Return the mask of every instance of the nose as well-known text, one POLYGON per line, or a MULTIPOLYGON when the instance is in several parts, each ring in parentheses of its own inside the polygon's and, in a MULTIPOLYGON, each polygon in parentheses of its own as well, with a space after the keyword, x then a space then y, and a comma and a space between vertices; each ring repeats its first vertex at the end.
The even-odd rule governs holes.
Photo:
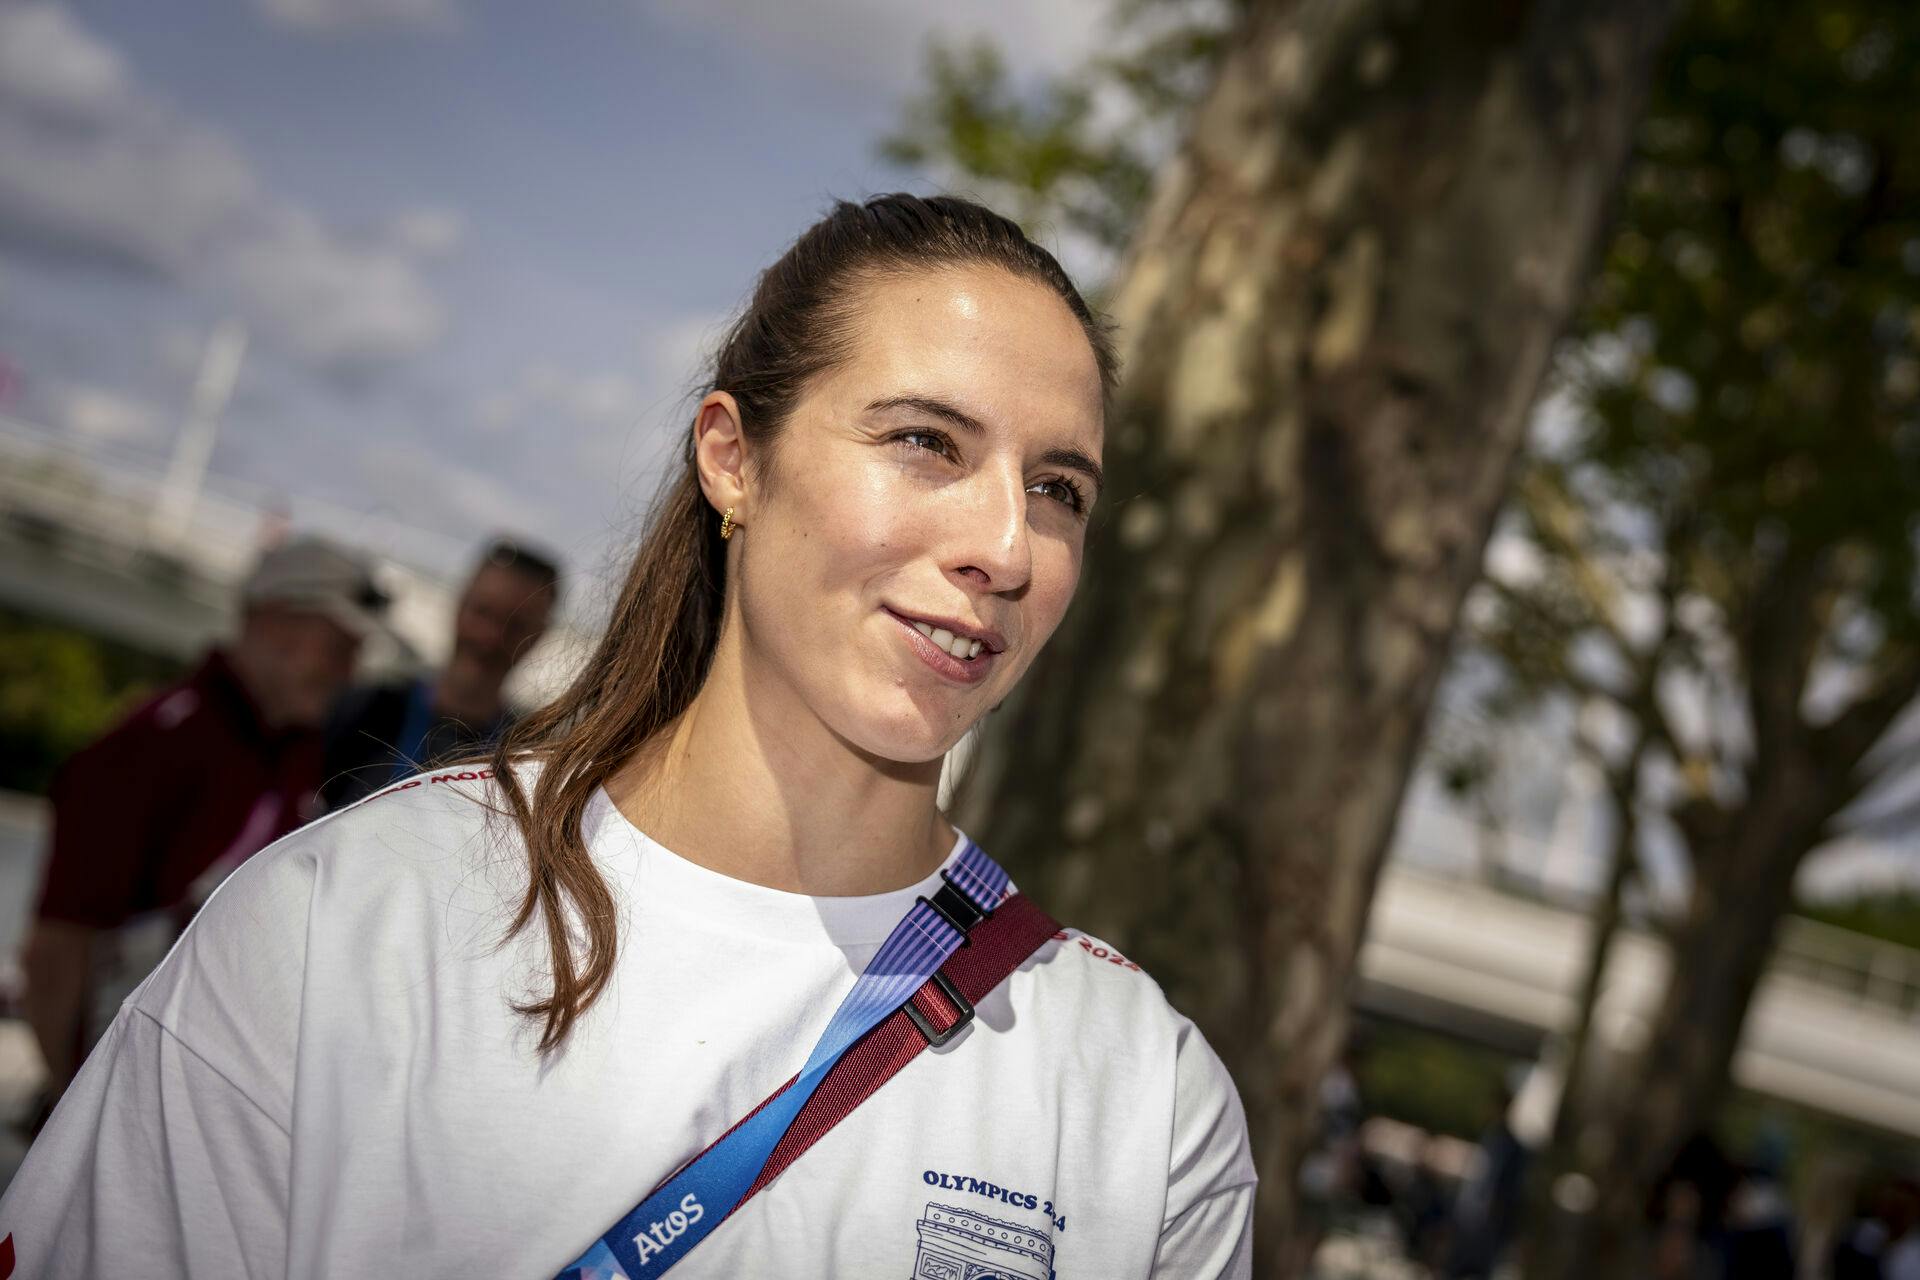
POLYGON ((971 589, 1004 593, 1022 590, 1031 578, 1032 560, 1027 514, 1027 496, 1022 475, 983 468, 970 487, 969 499, 960 515, 960 533, 949 561, 951 575, 964 579, 971 589))

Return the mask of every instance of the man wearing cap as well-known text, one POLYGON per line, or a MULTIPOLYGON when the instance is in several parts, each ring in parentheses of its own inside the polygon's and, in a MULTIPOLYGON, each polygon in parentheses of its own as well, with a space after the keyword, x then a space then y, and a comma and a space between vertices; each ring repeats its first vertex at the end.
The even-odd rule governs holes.
POLYGON ((349 683, 362 639, 381 627, 387 601, 361 558, 319 538, 297 538, 265 553, 244 586, 239 631, 232 645, 211 650, 189 677, 159 693, 63 765, 52 787, 53 823, 38 909, 25 954, 28 1015, 49 1067, 50 1103, 65 1087, 118 1003, 145 975, 212 889, 240 862, 314 815, 322 772, 321 725, 334 698, 349 683))

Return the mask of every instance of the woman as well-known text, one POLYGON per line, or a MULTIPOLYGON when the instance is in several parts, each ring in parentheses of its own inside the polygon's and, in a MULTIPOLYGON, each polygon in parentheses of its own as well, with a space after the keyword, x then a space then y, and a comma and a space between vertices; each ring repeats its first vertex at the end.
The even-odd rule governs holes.
MULTIPOLYGON (((898 195, 838 206, 768 270, 722 348, 680 472, 660 499, 597 654, 556 705, 522 723, 491 765, 420 777, 295 834, 233 875, 156 976, 129 1002, 35 1147, 0 1210, 25 1275, 552 1276, 578 1260, 649 1192, 792 1077, 881 942, 969 847, 935 806, 942 755, 1015 685, 1072 600, 1099 469, 1112 358, 1104 334, 1056 262, 1005 220, 969 202, 898 195)), ((964 1034, 908 1063, 673 1267, 684 1277, 1204 1277, 1248 1274, 1253 1177, 1239 1103, 1216 1057, 1145 975, 1092 941, 1063 930, 985 998, 964 1034)), ((661 1246, 693 1213, 653 1228, 661 1246)))

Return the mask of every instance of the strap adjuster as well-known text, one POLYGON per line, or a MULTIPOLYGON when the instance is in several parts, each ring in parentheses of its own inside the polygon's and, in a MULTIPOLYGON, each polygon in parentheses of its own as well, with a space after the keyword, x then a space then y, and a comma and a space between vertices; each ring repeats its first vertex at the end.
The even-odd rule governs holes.
POLYGON ((925 1038, 930 1046, 936 1048, 942 1047, 955 1037, 975 1016, 974 1006, 958 989, 944 971, 936 970, 931 979, 958 1012, 955 1022, 943 1030, 936 1029, 928 1017, 911 998, 902 1007, 910 1020, 925 1038))
POLYGON ((961 946, 970 945, 969 934, 972 928, 992 915, 991 909, 983 910, 963 891, 952 882, 943 870, 941 886, 931 898, 919 894, 916 900, 927 905, 962 936, 961 946))

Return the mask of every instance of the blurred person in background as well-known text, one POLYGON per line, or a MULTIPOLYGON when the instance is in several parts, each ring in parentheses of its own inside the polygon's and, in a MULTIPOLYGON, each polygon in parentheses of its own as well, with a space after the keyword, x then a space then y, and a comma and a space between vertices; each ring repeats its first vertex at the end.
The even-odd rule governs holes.
POLYGON ((1448 1258, 1444 1274, 1451 1280, 1483 1280, 1493 1274, 1517 1230, 1522 1206, 1529 1152, 1512 1128, 1509 1118, 1514 1095, 1511 1085, 1497 1082, 1489 1091, 1490 1120, 1481 1137, 1471 1169, 1454 1202, 1448 1258))
POLYGON ((381 626, 387 601, 362 558, 319 538, 300 538, 264 552, 243 587, 240 626, 232 644, 211 650, 187 678, 161 691, 62 766, 51 789, 52 825, 38 906, 25 951, 26 1011, 48 1067, 47 1107, 54 1103, 122 1000, 151 970, 213 888, 244 859, 317 814, 321 769, 321 723, 351 676, 363 638, 381 626))
POLYGON ((1304 1273, 1342 1212, 1352 1207, 1359 1195, 1362 1179, 1361 1129, 1368 1116, 1359 1081, 1366 1048, 1364 1028, 1354 1027, 1340 1057, 1320 1080, 1316 1141, 1302 1162, 1298 1177, 1303 1222, 1290 1245, 1290 1267, 1304 1273))
POLYGON ((1451 1248, 1453 1188, 1442 1172, 1449 1138, 1440 1134, 1428 1134, 1418 1149, 1406 1184, 1395 1204, 1406 1256, 1427 1273, 1437 1275, 1441 1273, 1451 1248))
POLYGON ((486 547, 464 588, 456 608, 451 656, 439 674, 372 684, 350 690, 337 704, 326 726, 322 798, 328 810, 344 807, 420 770, 430 762, 485 753, 513 720, 502 690, 515 665, 545 633, 560 592, 560 571, 553 559, 502 537, 486 547))
POLYGON ((1888 1242, 1881 1263, 1881 1280, 1920 1280, 1920 1180, 1900 1178, 1890 1187, 1888 1215, 1888 1242))
POLYGON ((1854 1214, 1841 1230, 1830 1254, 1828 1273, 1832 1280, 1885 1280, 1884 1262, 1890 1247, 1909 1228, 1908 1213, 1915 1205, 1904 1203, 1899 1181, 1887 1181, 1883 1174, 1868 1181, 1858 1199, 1854 1214))
POLYGON ((1762 1131, 1748 1160, 1738 1169, 1726 1210, 1724 1274, 1744 1280, 1796 1280, 1800 1228, 1785 1184, 1790 1148, 1785 1133, 1771 1125, 1762 1131))
POLYGON ((1693 1134, 1676 1155, 1654 1191, 1647 1206, 1651 1273, 1653 1280, 1722 1280, 1726 1275, 1726 1215, 1738 1172, 1711 1133, 1703 1130, 1693 1134))

